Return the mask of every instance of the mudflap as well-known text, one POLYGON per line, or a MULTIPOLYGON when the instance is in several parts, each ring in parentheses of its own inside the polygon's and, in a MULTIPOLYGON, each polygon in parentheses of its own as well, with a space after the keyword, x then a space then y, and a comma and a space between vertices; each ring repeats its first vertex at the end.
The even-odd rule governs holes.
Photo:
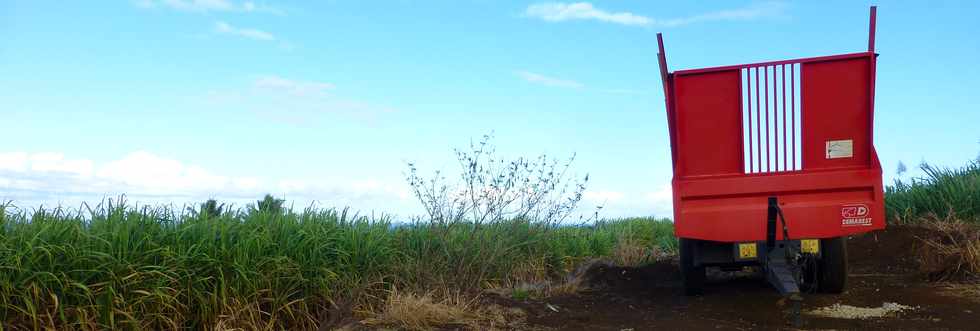
POLYGON ((783 297, 790 304, 793 326, 798 328, 802 326, 801 314, 802 296, 800 295, 801 289, 800 278, 802 267, 796 263, 799 252, 799 244, 793 242, 785 241, 774 244, 777 247, 770 247, 764 250, 766 255, 763 260, 763 267, 766 279, 783 297))
POLYGON ((766 242, 763 250, 763 267, 768 282, 772 284, 791 305, 792 312, 793 326, 798 328, 802 327, 801 312, 802 297, 800 293, 801 267, 798 262, 801 251, 800 242, 789 241, 788 229, 786 222, 778 205, 777 197, 769 197, 768 201, 766 242), (776 241, 777 215, 782 222, 783 241, 776 241))
POLYGON ((776 248, 767 255, 764 267, 766 271, 766 278, 782 295, 795 294, 800 293, 799 274, 800 267, 791 261, 785 255, 787 248, 776 248))

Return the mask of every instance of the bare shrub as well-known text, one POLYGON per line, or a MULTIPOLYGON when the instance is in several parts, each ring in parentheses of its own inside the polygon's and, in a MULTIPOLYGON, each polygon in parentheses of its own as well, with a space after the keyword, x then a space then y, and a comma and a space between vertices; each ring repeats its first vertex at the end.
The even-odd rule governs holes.
MULTIPOLYGON (((220 311, 211 329, 218 331, 229 330, 262 330, 285 329, 316 329, 317 321, 312 313, 324 307, 317 304, 303 300, 297 300, 271 310, 263 305, 269 305, 270 300, 266 298, 259 298, 249 301, 242 301, 234 298, 226 302, 217 304, 220 311)), ((172 329, 179 329, 178 325, 174 324, 172 329)), ((267 290, 262 293, 272 293, 267 290)))
POLYGON ((940 294, 947 296, 966 299, 973 302, 980 303, 980 281, 974 282, 947 282, 940 285, 940 294))
POLYGON ((617 265, 631 267, 635 267, 645 263, 649 260, 648 249, 638 242, 627 236, 625 236, 620 238, 613 251, 612 258, 617 265))
POLYGON ((550 280, 552 275, 543 256, 538 258, 528 259, 517 262, 512 270, 508 279, 506 279, 503 285, 513 287, 528 283, 542 283, 550 280))
POLYGON ((497 156, 488 134, 478 142, 471 142, 467 149, 454 149, 459 168, 459 177, 447 177, 437 170, 432 177, 424 178, 413 163, 409 163, 406 179, 416 197, 428 215, 428 220, 419 220, 412 225, 414 233, 403 232, 405 244, 411 248, 405 256, 404 273, 411 275, 411 279, 399 286, 416 290, 436 288, 467 290, 497 286, 514 278, 513 272, 526 273, 517 277, 540 278, 543 273, 558 274, 554 271, 561 266, 562 253, 551 235, 559 224, 573 212, 583 195, 588 176, 578 179, 569 174, 574 155, 563 162, 544 155, 533 158, 520 157, 508 160, 497 156), (529 256, 541 256, 541 261, 526 261, 529 256))
POLYGON ((962 221, 950 215, 943 219, 933 216, 928 217, 922 221, 922 226, 929 230, 930 234, 926 236, 916 236, 923 244, 917 252, 921 270, 934 280, 942 280, 954 278, 980 278, 980 226, 962 221))
POLYGON ((435 299, 431 293, 420 295, 409 292, 400 292, 393 290, 386 300, 381 311, 371 318, 366 319, 362 322, 369 325, 387 325, 396 326, 412 330, 425 330, 449 324, 470 324, 475 319, 470 311, 469 303, 465 300, 446 298, 439 300, 435 299))
POLYGON ((388 326, 411 330, 429 330, 448 327, 456 329, 487 330, 505 326, 509 323, 507 314, 497 305, 484 305, 478 297, 471 297, 455 292, 438 292, 431 291, 423 294, 419 294, 408 291, 404 292, 393 289, 380 309, 360 323, 370 326, 388 326))
POLYGON ((477 223, 510 219, 525 219, 548 223, 557 223, 569 216, 581 199, 588 179, 588 174, 580 180, 574 180, 568 172, 575 155, 562 162, 543 154, 535 158, 519 157, 510 161, 498 157, 494 147, 490 144, 491 136, 486 134, 478 143, 471 142, 468 149, 453 149, 460 167, 458 182, 450 182, 439 170, 430 178, 422 178, 413 162, 408 164, 407 180, 417 198, 432 221, 450 223, 466 221, 477 223))
POLYGON ((640 240, 635 239, 631 233, 620 234, 619 240, 614 248, 611 256, 615 264, 625 267, 638 267, 645 264, 660 261, 674 256, 659 246, 652 246, 646 245, 640 240))

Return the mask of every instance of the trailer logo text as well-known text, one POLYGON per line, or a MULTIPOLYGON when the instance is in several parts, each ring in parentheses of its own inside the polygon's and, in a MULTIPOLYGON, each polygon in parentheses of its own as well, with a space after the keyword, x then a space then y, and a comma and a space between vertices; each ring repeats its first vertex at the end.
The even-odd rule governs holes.
POLYGON ((872 224, 868 206, 864 204, 847 204, 842 206, 841 213, 842 220, 841 224, 845 227, 864 226, 871 226, 872 224))

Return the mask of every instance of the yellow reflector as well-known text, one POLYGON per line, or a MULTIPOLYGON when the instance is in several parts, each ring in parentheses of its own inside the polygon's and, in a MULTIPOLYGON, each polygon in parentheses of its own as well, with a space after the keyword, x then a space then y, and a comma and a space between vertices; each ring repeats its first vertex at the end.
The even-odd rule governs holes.
POLYGON ((803 253, 810 253, 815 254, 819 253, 819 240, 815 239, 802 239, 801 242, 801 249, 803 253))
POLYGON ((757 258, 757 247, 756 243, 738 243, 739 257, 740 259, 757 258))

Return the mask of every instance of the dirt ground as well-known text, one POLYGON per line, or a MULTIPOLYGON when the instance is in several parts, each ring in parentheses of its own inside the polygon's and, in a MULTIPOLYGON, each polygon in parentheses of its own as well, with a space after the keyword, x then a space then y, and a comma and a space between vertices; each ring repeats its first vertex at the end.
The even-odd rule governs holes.
MULTIPOLYGON (((687 297, 683 295, 676 265, 666 262, 640 268, 605 267, 589 273, 590 289, 576 294, 560 296, 547 299, 518 301, 507 298, 495 298, 496 303, 523 310, 526 319, 519 328, 533 330, 605 330, 702 329, 792 329, 789 305, 783 305, 777 292, 766 284, 759 274, 709 272, 709 282, 703 296, 687 297)), ((804 294, 802 322, 805 329, 980 330, 980 299, 977 292, 968 293, 958 284, 927 282, 924 277, 915 271, 914 252, 916 248, 916 228, 896 227, 888 230, 852 238, 849 242, 850 277, 846 292, 840 295, 804 294), (839 304, 860 307, 880 307, 895 303, 912 308, 881 317, 858 319, 819 317, 805 312, 839 304)))

